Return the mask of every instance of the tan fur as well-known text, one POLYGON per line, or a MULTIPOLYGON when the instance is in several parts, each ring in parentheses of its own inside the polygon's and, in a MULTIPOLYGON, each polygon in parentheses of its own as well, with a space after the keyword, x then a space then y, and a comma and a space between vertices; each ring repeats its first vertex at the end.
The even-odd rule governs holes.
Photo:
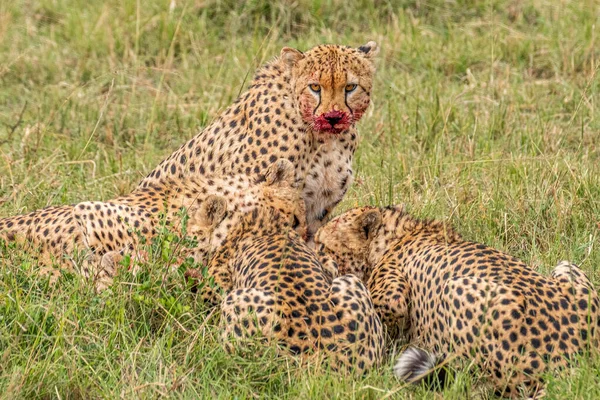
POLYGON ((304 53, 290 48, 282 49, 281 56, 259 68, 249 88, 209 126, 182 146, 156 168, 140 183, 140 187, 146 187, 166 177, 204 176, 208 175, 243 174, 255 178, 262 174, 269 164, 282 157, 293 163, 297 180, 303 191, 307 211, 308 237, 312 236, 345 194, 352 181, 352 160, 358 141, 355 125, 369 106, 375 68, 372 62, 379 49, 373 41, 357 49, 339 45, 320 45, 304 53), (345 116, 344 123, 337 124, 330 133, 315 127, 330 111, 339 111, 345 116), (309 90, 309 83, 317 83, 321 86, 319 96, 309 90), (346 92, 345 87, 350 81, 359 85, 351 92, 346 92))
MULTIPOLYGON (((244 216, 239 224, 229 232, 227 239, 208 265, 208 276, 214 278, 218 290, 205 283, 202 287, 202 297, 210 303, 221 305, 222 338, 230 350, 244 348, 258 338, 283 345, 287 352, 305 357, 322 354, 330 358, 332 369, 362 372, 381 362, 384 342, 381 323, 376 314, 366 288, 356 277, 348 275, 332 279, 332 269, 336 265, 329 262, 327 267, 320 263, 316 255, 292 227, 293 214, 297 214, 298 204, 291 203, 278 207, 259 207, 244 216)), ((203 279, 200 274, 194 274, 195 279, 203 279)))
MULTIPOLYGON (((209 254, 220 246, 230 228, 236 224, 242 214, 252 210, 259 204, 277 206, 283 202, 300 202, 295 183, 294 166, 287 160, 281 159, 269 166, 264 171, 268 178, 262 178, 257 182, 246 176, 232 176, 215 179, 196 177, 188 177, 180 179, 170 178, 136 190, 129 195, 105 202, 85 202, 75 205, 36 211, 27 215, 0 219, 0 237, 10 241, 16 241, 26 250, 40 249, 39 264, 43 266, 42 273, 51 273, 54 280, 62 269, 79 270, 86 276, 94 279, 98 288, 103 289, 110 283, 119 259, 118 255, 139 248, 139 239, 143 237, 147 241, 155 236, 163 214, 167 229, 182 236, 182 210, 188 214, 187 235, 197 240, 197 247, 190 249, 181 249, 181 256, 193 256, 197 262, 205 263, 209 254), (69 256, 77 250, 85 250, 87 255, 79 265, 69 256), (101 258, 109 253, 109 262, 101 258)), ((306 222, 304 213, 297 215, 297 228, 303 236, 306 232, 306 222)))
POLYGON ((600 300, 590 281, 580 269, 570 263, 562 262, 553 270, 552 277, 542 276, 519 260, 484 245, 465 241, 444 223, 421 221, 413 218, 400 208, 391 207, 384 209, 364 207, 351 210, 332 220, 318 231, 316 241, 320 254, 334 259, 351 273, 361 269, 379 315, 393 333, 406 335, 409 342, 439 356, 456 356, 469 359, 486 372, 497 390, 507 396, 518 396, 520 388, 530 394, 537 393, 542 383, 541 374, 554 368, 567 366, 574 355, 596 348, 599 344, 600 300), (366 215, 371 215, 370 223, 365 224, 366 215))
POLYGON ((373 60, 379 49, 373 41, 357 49, 334 45, 318 46, 304 53, 290 48, 282 49, 282 55, 260 68, 249 88, 207 128, 182 146, 150 173, 130 195, 107 202, 86 202, 76 206, 52 207, 25 215, 0 220, 0 238, 20 243, 29 251, 38 253, 45 272, 56 276, 60 269, 82 268, 86 274, 93 275, 90 271, 102 255, 110 251, 119 251, 134 241, 134 235, 129 228, 139 229, 143 236, 152 235, 158 213, 164 212, 174 227, 178 225, 175 215, 180 208, 194 209, 209 193, 226 197, 233 208, 244 202, 230 197, 242 187, 247 188, 262 178, 269 166, 283 158, 293 165, 296 184, 303 188, 302 196, 306 202, 307 240, 311 237, 343 197, 352 181, 352 159, 358 139, 354 126, 369 104, 374 71, 373 60), (331 110, 343 111, 349 116, 348 123, 332 134, 315 130, 315 121, 331 110), (303 101, 308 77, 322 86, 323 105, 308 114, 301 109, 313 103, 303 101), (128 229, 122 228, 111 236, 98 222, 109 212, 121 216, 128 229), (77 266, 70 255, 76 251, 90 249, 93 254, 92 265, 77 266), (340 97, 349 78, 359 84, 352 93, 345 93, 344 109, 340 97), (85 243, 79 226, 89 233, 85 243), (165 199, 170 203, 163 206, 165 199))

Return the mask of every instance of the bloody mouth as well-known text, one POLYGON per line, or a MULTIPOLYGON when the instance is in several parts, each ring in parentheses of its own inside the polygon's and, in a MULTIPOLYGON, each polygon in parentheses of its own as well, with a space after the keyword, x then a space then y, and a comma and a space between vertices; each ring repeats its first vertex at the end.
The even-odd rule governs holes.
POLYGON ((345 131, 349 128, 350 124, 350 119, 347 113, 341 112, 342 111, 334 111, 336 110, 321 114, 320 116, 315 119, 314 124, 315 128, 319 131, 325 133, 334 134, 338 134, 345 131))

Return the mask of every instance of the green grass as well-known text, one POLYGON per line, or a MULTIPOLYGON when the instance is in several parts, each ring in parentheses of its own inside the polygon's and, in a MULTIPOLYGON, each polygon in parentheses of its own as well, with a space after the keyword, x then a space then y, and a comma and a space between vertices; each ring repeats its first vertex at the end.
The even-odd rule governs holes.
MULTIPOLYGON (((385 1, 298 0, 293 2, 206 0, 85 1, 79 0, 0 0, 0 217, 21 213, 48 205, 109 198, 128 192, 163 158, 197 132, 238 96, 255 68, 287 45, 305 49, 324 42, 358 45, 374 39, 382 45, 372 107, 360 123, 361 143, 356 159, 357 181, 339 210, 359 204, 405 203, 415 215, 450 220, 465 237, 503 249, 547 273, 560 258, 577 262, 600 285, 600 112, 600 4, 595 0, 427 0, 385 1)), ((218 345, 215 321, 174 275, 167 283, 160 283, 164 268, 160 260, 150 264, 149 271, 134 277, 125 272, 113 289, 98 296, 78 276, 66 275, 55 288, 35 276, 35 266, 25 255, 6 249, 0 272, 0 394, 5 398, 155 398, 159 397, 278 398, 462 398, 489 394, 481 385, 481 377, 465 368, 443 394, 401 386, 390 373, 392 361, 362 378, 339 377, 316 366, 276 357, 268 349, 248 359, 227 355, 218 345)), ((549 378, 548 398, 600 398, 600 359, 584 359, 580 367, 549 378)))

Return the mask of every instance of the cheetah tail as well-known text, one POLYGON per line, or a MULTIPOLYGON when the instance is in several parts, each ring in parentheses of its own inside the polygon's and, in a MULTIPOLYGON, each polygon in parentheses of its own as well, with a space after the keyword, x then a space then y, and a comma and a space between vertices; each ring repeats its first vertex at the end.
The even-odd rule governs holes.
POLYGON ((405 382, 417 384, 424 383, 428 387, 440 389, 446 386, 450 373, 448 369, 440 365, 443 361, 443 357, 438 356, 425 350, 415 347, 408 347, 399 357, 393 369, 394 375, 405 382))

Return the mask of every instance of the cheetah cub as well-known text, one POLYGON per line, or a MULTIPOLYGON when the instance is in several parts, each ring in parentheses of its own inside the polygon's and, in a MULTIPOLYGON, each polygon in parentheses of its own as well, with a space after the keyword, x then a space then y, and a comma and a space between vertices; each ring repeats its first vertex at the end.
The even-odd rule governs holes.
MULTIPOLYGON (((329 260, 322 264, 316 254, 292 227, 297 215, 304 215, 304 203, 298 190, 297 199, 272 206, 260 206, 243 216, 240 221, 229 233, 222 245, 208 264, 208 276, 214 279, 216 289, 205 283, 200 290, 205 301, 221 307, 222 338, 228 349, 246 349, 259 338, 282 345, 286 352, 304 357, 324 355, 331 361, 332 369, 360 372, 380 363, 384 346, 383 329, 366 288, 357 277, 349 275, 334 278, 338 267, 329 260)), ((195 279, 204 279, 198 274, 195 279)))
POLYGON ((355 273, 366 282, 376 308, 384 323, 394 334, 405 334, 412 347, 402 354, 395 368, 396 376, 409 381, 419 381, 446 356, 458 356, 474 361, 479 368, 487 374, 496 390, 505 396, 534 395, 544 386, 540 374, 568 365, 573 356, 597 348, 600 302, 591 282, 578 267, 567 262, 560 262, 549 277, 542 275, 514 257, 484 245, 463 240, 452 228, 440 222, 423 221, 413 218, 399 207, 376 208, 364 207, 351 210, 337 217, 321 228, 316 237, 317 248, 337 262, 341 273, 355 273))

